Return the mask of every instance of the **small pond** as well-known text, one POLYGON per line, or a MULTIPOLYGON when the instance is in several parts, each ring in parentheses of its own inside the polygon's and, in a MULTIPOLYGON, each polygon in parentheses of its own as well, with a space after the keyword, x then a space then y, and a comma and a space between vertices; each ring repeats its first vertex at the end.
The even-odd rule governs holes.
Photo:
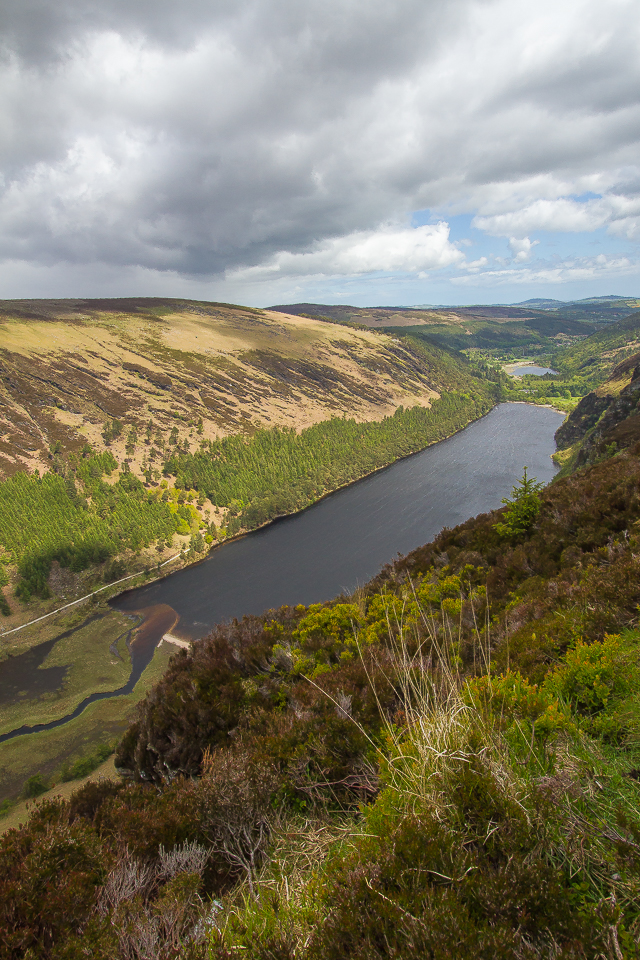
POLYGON ((519 365, 511 368, 510 372, 512 376, 520 377, 527 375, 543 376, 549 374, 558 375, 558 371, 553 370, 552 368, 535 365, 528 365, 519 365))

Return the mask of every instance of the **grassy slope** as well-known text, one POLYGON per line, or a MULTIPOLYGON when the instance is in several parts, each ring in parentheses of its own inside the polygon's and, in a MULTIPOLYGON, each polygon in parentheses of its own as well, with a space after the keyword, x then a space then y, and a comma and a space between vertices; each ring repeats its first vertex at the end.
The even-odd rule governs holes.
MULTIPOLYGON (((256 958, 412 958, 637 957, 640 934, 637 792, 640 668, 638 537, 635 526, 640 517, 640 448, 632 448, 550 486, 542 494, 540 512, 530 532, 505 541, 494 528, 499 512, 473 519, 396 562, 356 596, 314 606, 289 608, 221 627, 190 654, 177 654, 119 749, 118 761, 145 775, 137 785, 84 791, 59 813, 44 809, 21 839, 0 850, 6 883, 16 883, 10 908, 16 936, 26 937, 49 912, 45 880, 51 868, 39 853, 40 835, 62 852, 69 828, 77 838, 66 870, 55 880, 56 919, 49 921, 68 952, 79 947, 76 930, 86 924, 99 874, 84 874, 85 912, 68 925, 65 909, 86 862, 95 865, 97 844, 107 870, 117 849, 159 865, 159 849, 194 841, 210 848, 210 862, 199 889, 223 903, 210 954, 223 960, 239 951, 256 958), (35 851, 24 869, 19 855, 31 842, 35 851), (22 901, 39 906, 26 915, 22 901)), ((177 897, 188 917, 186 879, 180 891, 160 884, 90 928, 95 957, 109 956, 112 933, 130 921, 146 929, 168 896, 177 897)))
POLYGON ((613 368, 623 360, 640 350, 640 313, 635 313, 594 333, 587 339, 571 346, 560 350, 552 355, 552 365, 566 376, 576 375, 587 378, 592 386, 596 386, 607 378, 613 368))
MULTIPOLYGON (((135 301, 0 301, 0 469, 5 475, 23 467, 48 466, 48 448, 58 439, 66 450, 78 451, 87 440, 98 450, 104 445, 100 434, 107 419, 119 417, 127 427, 136 426, 141 441, 150 420, 153 441, 165 439, 175 426, 181 440, 197 446, 199 440, 275 424, 299 428, 346 413, 362 421, 380 419, 402 405, 426 404, 444 386, 442 366, 434 356, 432 364, 418 364, 406 347, 391 337, 248 308, 195 302, 140 299, 135 301), (193 428, 201 418, 204 432, 196 435, 193 428)), ((125 459, 126 430, 111 446, 117 458, 125 459)), ((130 455, 134 471, 140 464, 144 451, 139 448, 130 455)))

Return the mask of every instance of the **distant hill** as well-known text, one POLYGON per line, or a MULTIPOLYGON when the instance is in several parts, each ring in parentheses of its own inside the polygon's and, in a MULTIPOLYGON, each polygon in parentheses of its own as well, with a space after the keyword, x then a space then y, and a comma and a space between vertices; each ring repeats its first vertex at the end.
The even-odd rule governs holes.
POLYGON ((504 305, 477 305, 454 307, 420 308, 404 307, 380 307, 362 308, 344 304, 334 305, 307 303, 298 303, 271 307, 276 311, 351 325, 361 325, 390 331, 399 328, 425 342, 431 342, 448 349, 457 351, 473 348, 484 350, 513 351, 520 353, 556 347, 560 342, 569 343, 587 336, 593 331, 593 326, 578 319, 538 309, 504 305))
POLYGON ((557 300, 537 299, 532 299, 512 305, 516 307, 522 307, 552 312, 560 318, 577 320, 581 322, 592 323, 600 325, 615 322, 627 316, 640 308, 640 299, 611 295, 566 302, 557 300))
MULTIPOLYGON (((527 320, 537 313, 554 314, 559 323, 570 321, 587 324, 602 324, 615 322, 640 308, 640 298, 609 295, 573 301, 563 301, 545 298, 535 298, 512 304, 489 304, 421 306, 382 306, 362 308, 344 304, 333 305, 310 303, 300 303, 274 306, 270 309, 298 315, 321 316, 340 322, 359 322, 367 325, 408 326, 413 315, 415 324, 435 322, 440 318, 456 317, 474 319, 527 320)), ((574 329, 562 330, 570 335, 581 335, 574 329)))
MULTIPOLYGON (((195 447, 204 440, 276 425, 302 428, 344 413, 362 421, 381 419, 399 407, 423 404, 457 379, 449 358, 444 366, 432 347, 429 358, 391 336, 330 325, 311 319, 227 304, 151 298, 0 301, 0 478, 21 469, 48 465, 51 446, 58 443, 66 450, 77 453, 88 441, 97 450, 104 449, 103 429, 113 418, 122 422, 122 434, 111 438, 111 448, 118 459, 126 458, 126 435, 133 427, 140 435, 148 429, 160 443, 176 430, 181 443, 195 447)), ((132 469, 141 468, 144 444, 130 454, 132 469)))
POLYGON ((576 375, 590 378, 594 385, 600 383, 609 376, 612 368, 637 352, 640 348, 640 311, 595 331, 587 339, 557 351, 552 357, 552 365, 566 376, 576 375))
POLYGON ((555 309, 565 305, 565 302, 560 300, 539 298, 533 298, 528 300, 512 304, 512 306, 517 307, 545 310, 555 309))

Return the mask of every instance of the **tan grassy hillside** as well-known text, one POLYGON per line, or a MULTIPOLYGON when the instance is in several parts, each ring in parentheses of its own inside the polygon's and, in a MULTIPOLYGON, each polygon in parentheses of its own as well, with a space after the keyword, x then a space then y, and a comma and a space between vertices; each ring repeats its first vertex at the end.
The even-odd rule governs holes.
POLYGON ((141 444, 126 452, 127 437, 133 425, 138 435, 148 430, 159 447, 176 426, 182 443, 192 438, 194 450, 202 441, 258 427, 280 425, 301 428, 344 413, 363 421, 380 419, 400 406, 428 405, 438 394, 438 378, 409 346, 388 335, 331 325, 318 320, 229 305, 176 300, 133 299, 121 300, 0 301, 0 476, 8 476, 20 469, 46 465, 51 445, 58 441, 70 452, 89 442, 96 448, 103 448, 102 430, 112 417, 123 421, 123 433, 111 443, 116 458, 130 457, 132 468, 142 456, 141 444))
POLYGON ((360 308, 347 305, 334 305, 302 303, 274 306, 272 310, 384 330, 399 328, 417 338, 454 350, 478 350, 502 353, 515 351, 516 356, 535 354, 542 350, 554 350, 560 345, 576 342, 593 332, 594 326, 577 318, 563 316, 556 312, 515 306, 479 305, 464 307, 418 308, 384 307, 360 308))

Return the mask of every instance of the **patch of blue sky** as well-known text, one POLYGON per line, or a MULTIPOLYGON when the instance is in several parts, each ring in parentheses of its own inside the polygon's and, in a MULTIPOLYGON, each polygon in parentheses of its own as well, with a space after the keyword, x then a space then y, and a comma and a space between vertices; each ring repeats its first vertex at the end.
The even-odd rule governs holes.
MULTIPOLYGON (((456 305, 486 303, 515 303, 536 297, 546 297, 565 301, 603 295, 640 296, 640 245, 607 232, 606 227, 580 232, 533 231, 528 238, 532 241, 528 259, 516 259, 517 250, 511 248, 508 237, 491 236, 472 224, 473 214, 448 215, 421 209, 411 216, 411 227, 416 227, 446 221, 450 228, 449 240, 464 254, 466 266, 458 264, 422 272, 374 272, 352 276, 298 278, 289 285, 285 283, 271 303, 302 302, 372 306, 456 305), (604 257, 611 268, 595 263, 598 257, 604 257)), ((593 193, 571 198, 585 203, 598 197, 593 193)))
MULTIPOLYGON (((530 261, 554 259, 587 258, 603 253, 608 257, 615 258, 626 256, 634 260, 640 257, 640 246, 626 239, 610 234, 605 227, 592 231, 574 232, 532 231, 528 237, 534 243, 530 261)), ((412 213, 411 224, 416 227, 445 220, 449 225, 451 242, 457 244, 470 261, 486 257, 493 260, 512 260, 513 255, 508 238, 491 236, 473 225, 473 214, 458 214, 453 216, 435 215, 426 209, 412 213)), ((600 198, 597 194, 586 193, 572 199, 578 203, 600 198)))

